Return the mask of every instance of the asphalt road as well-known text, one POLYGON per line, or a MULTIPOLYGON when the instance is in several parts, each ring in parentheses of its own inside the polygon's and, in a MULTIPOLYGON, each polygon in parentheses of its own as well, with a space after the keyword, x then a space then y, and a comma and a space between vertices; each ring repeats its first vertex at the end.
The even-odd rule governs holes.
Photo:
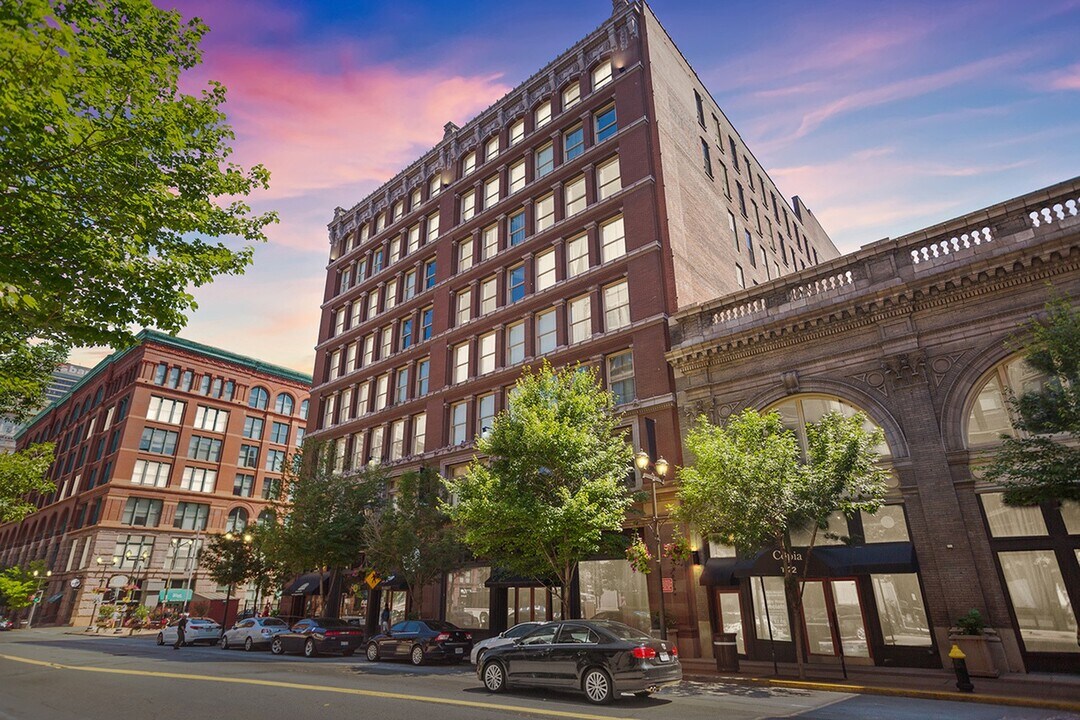
POLYGON ((1080 716, 1059 712, 991 705, 855 695, 788 689, 685 682, 644 700, 626 696, 610 706, 595 707, 576 694, 523 690, 494 695, 484 691, 470 667, 413 666, 390 663, 371 664, 361 657, 307 659, 297 656, 278 657, 265 652, 224 651, 215 647, 159 648, 150 637, 85 637, 64 634, 57 628, 0 633, 0 720, 205 720, 227 718, 354 720, 365 715, 391 720, 437 715, 442 720, 484 720, 488 718, 565 718, 581 720, 612 718, 700 720, 736 720, 798 718, 805 720, 927 720, 937 718, 952 720, 1080 720, 1080 716))

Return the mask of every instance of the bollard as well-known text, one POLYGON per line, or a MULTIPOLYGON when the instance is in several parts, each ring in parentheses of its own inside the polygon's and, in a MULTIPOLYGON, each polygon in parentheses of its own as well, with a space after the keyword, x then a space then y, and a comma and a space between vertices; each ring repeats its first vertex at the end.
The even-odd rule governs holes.
POLYGON ((962 692, 973 692, 974 687, 971 681, 966 665, 966 656, 958 646, 954 643, 948 655, 953 661, 954 670, 957 678, 956 687, 962 692))

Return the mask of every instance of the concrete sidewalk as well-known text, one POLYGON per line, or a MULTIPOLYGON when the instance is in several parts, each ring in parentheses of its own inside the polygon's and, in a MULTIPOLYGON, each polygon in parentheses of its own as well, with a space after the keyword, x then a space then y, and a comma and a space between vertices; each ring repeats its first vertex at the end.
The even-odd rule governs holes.
POLYGON ((796 665, 780 663, 780 676, 775 675, 771 663, 741 661, 739 673, 717 672, 714 661, 701 659, 682 659, 684 675, 689 678, 713 682, 762 685, 828 691, 995 704, 1067 711, 1080 713, 1080 675, 1040 673, 1010 673, 997 678, 971 678, 975 688, 971 694, 956 690, 956 678, 952 670, 926 670, 922 669, 849 667, 846 680, 839 667, 807 667, 807 680, 799 680, 796 665))

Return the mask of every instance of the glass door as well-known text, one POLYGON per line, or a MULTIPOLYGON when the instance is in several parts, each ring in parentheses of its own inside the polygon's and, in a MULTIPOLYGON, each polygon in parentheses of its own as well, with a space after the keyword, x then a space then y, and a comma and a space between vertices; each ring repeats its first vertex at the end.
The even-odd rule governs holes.
POLYGON ((737 652, 741 655, 746 655, 741 598, 738 589, 723 591, 718 589, 715 594, 717 611, 716 615, 719 623, 718 632, 731 633, 736 633, 737 652))
POLYGON ((870 661, 871 657, 863 609, 856 582, 852 579, 809 580, 804 583, 802 603, 807 650, 811 656, 839 656, 838 643, 842 644, 844 658, 870 661))

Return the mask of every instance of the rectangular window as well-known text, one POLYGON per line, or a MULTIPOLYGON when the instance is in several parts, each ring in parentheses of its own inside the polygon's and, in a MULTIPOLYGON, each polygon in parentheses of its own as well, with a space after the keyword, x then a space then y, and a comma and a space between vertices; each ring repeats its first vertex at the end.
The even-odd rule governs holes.
POLYGON ((510 166, 509 171, 509 194, 512 194, 522 189, 526 185, 525 176, 525 161, 522 160, 510 166))
POLYGON ((220 439, 197 436, 194 435, 190 438, 187 458, 207 462, 218 462, 220 459, 220 454, 222 442, 220 439))
POLYGON ((403 289, 403 301, 407 301, 415 297, 417 290, 417 273, 415 269, 407 271, 404 276, 403 289))
POLYGON ((535 152, 535 177, 540 178, 552 172, 554 164, 553 144, 547 143, 535 152))
POLYGON ((212 431, 222 433, 226 431, 229 412, 226 410, 199 405, 196 412, 195 423, 195 429, 212 431))
POLYGON ((552 226, 555 221, 555 215, 554 194, 549 194, 536 201, 535 208, 536 215, 535 226, 536 232, 541 232, 552 226))
POLYGON ((452 382, 457 383, 461 383, 467 381, 469 377, 469 343, 466 342, 454 347, 453 352, 453 363, 452 382))
MULTIPOLYGON (((275 420, 272 424, 270 439, 272 443, 287 445, 288 441, 290 426, 288 423, 276 422, 275 420)), ((343 404, 347 405, 350 403, 345 403, 343 404)))
POLYGON ((551 249, 537 255, 535 260, 536 280, 536 291, 538 292, 552 286, 556 283, 555 258, 555 250, 551 249))
POLYGON ((612 65, 610 60, 606 60, 595 67, 592 73, 592 90, 595 91, 611 82, 612 80, 612 65))
MULTIPOLYGON (((361 416, 367 414, 370 409, 370 393, 371 385, 370 381, 366 381, 359 384, 357 388, 356 413, 361 416)), ((301 429, 297 429, 297 445, 301 444, 302 438, 300 434, 301 429)))
POLYGON ((492 225, 487 227, 482 231, 483 259, 487 260, 496 256, 499 249, 499 234, 497 225, 492 225))
POLYGON ((387 281, 384 291, 384 308, 387 310, 391 309, 397 305, 397 279, 392 279, 387 281))
POLYGON ((171 464, 144 460, 139 459, 135 463, 131 480, 133 484, 145 485, 155 487, 167 487, 171 468, 171 464))
POLYGON ((624 280, 604 288, 605 324, 605 331, 611 332, 630 325, 630 311, 627 281, 624 280))
POLYGON ((418 222, 407 229, 407 251, 410 253, 414 252, 419 249, 420 243, 420 226, 418 222))
POLYGON ((736 186, 740 211, 744 218, 748 217, 747 206, 746 208, 745 196, 742 184, 740 182, 736 182, 736 186))
POLYGON ((388 325, 382 329, 381 333, 380 350, 380 359, 384 359, 390 356, 392 352, 392 348, 393 330, 392 326, 388 325))
POLYGON ((393 461, 401 459, 404 454, 404 444, 405 438, 404 434, 405 428, 405 420, 402 418, 392 422, 390 428, 390 437, 389 460, 393 461))
POLYGON ((612 105, 595 113, 594 120, 595 137, 597 143, 605 141, 617 133, 618 129, 615 106, 612 105))
POLYGON ((331 354, 330 359, 330 363, 328 371, 328 377, 331 379, 338 377, 340 374, 340 366, 341 354, 340 350, 334 350, 331 354))
POLYGON ((197 492, 213 493, 215 491, 217 471, 200 468, 189 467, 184 469, 182 476, 181 485, 181 489, 197 492))
POLYGON ((472 298, 471 293, 471 289, 467 288, 459 291, 455 294, 455 324, 460 327, 468 322, 471 318, 472 298))
POLYGON ((525 135, 525 123, 523 119, 514 122, 510 127, 509 132, 509 147, 517 144, 523 140, 525 135))
POLYGON ((751 233, 749 229, 744 229, 744 243, 749 256, 751 266, 755 267, 757 266, 751 233))
POLYGON ((740 288, 746 288, 745 282, 744 271, 740 265, 736 264, 735 269, 736 282, 740 288))
POLYGON ((157 396, 151 396, 148 407, 146 419, 159 422, 177 425, 181 423, 183 414, 185 407, 185 403, 181 401, 157 396))
POLYGON ((442 180, 441 175, 438 173, 429 180, 429 198, 433 198, 439 195, 442 189, 442 180))
POLYGON ((255 479, 255 476, 250 474, 237 474, 234 479, 233 495, 240 497, 250 497, 252 496, 255 479))
POLYGON ((474 191, 470 191, 461 196, 461 221, 466 222, 475 216, 476 206, 476 196, 474 191))
POLYGON ((476 164, 476 152, 474 151, 467 154, 463 159, 462 172, 462 177, 467 176, 475 170, 476 164))
POLYGON ((241 445, 237 464, 241 467, 255 468, 258 464, 259 446, 246 445, 241 445))
POLYGON ((633 401, 636 397, 636 388, 634 372, 632 351, 629 350, 618 354, 612 355, 607 358, 607 368, 608 386, 616 398, 616 403, 624 403, 633 401))
POLYGON ((536 319, 537 351, 538 355, 546 354, 554 351, 557 346, 557 334, 556 311, 553 309, 537 314, 536 319))
POLYGON ((473 240, 470 237, 459 242, 457 248, 457 272, 462 272, 472 267, 474 259, 473 246, 473 240))
POLYGON ((431 338, 433 333, 433 307, 426 307, 421 312, 421 340, 425 341, 431 338))
POLYGON ((396 370, 395 377, 395 403, 400 404, 408 400, 409 379, 408 372, 408 367, 401 367, 396 370))
POLYGON ((413 327, 414 329, 414 319, 411 317, 401 320, 400 329, 400 346, 402 350, 406 349, 412 346, 415 341, 413 327))
POLYGON ((127 500, 122 516, 121 523, 125 525, 155 527, 159 525, 163 501, 159 499, 139 498, 132 497, 127 500))
POLYGON ((385 225, 385 213, 379 213, 375 219, 374 231, 376 234, 384 229, 385 225))
POLYGON ((467 439, 467 402, 460 402, 451 406, 450 415, 450 429, 449 444, 454 445, 463 444, 467 439))
POLYGON ((479 397, 477 403, 477 433, 481 435, 486 431, 493 427, 495 416, 495 406, 496 394, 492 393, 479 397))
POLYGON ((578 237, 570 240, 567 244, 567 279, 582 273, 589 269, 588 239, 586 235, 582 235, 578 237))
POLYGON ((583 127, 579 125, 574 128, 565 132, 563 136, 564 152, 563 151, 564 162, 569 162, 583 154, 584 150, 584 138, 583 127))
POLYGON ((342 422, 350 420, 353 418, 352 404, 352 388, 345 388, 340 395, 340 405, 341 420, 342 422))
POLYGON ((362 315, 363 305, 361 301, 358 300, 351 303, 350 308, 350 316, 349 327, 354 328, 359 325, 362 320, 362 315))
POLYGON ((731 195, 731 191, 729 174, 726 165, 722 162, 720 162, 719 165, 721 169, 722 180, 723 180, 725 193, 730 199, 731 195))
POLYGON ((180 502, 177 506, 174 517, 173 527, 177 529, 196 531, 206 529, 210 506, 205 504, 186 502, 180 502))
POLYGON ((478 374, 482 375, 494 372, 496 365, 496 332, 491 332, 481 336, 478 341, 478 374))
POLYGON ((626 254, 625 243, 624 225, 622 216, 620 216, 601 226, 600 230, 602 249, 602 262, 608 262, 626 254))
POLYGON ((703 167, 707 175, 711 178, 713 177, 713 173, 709 142, 704 139, 700 139, 701 147, 703 167))
POLYGON ((266 477, 263 482, 261 496, 263 499, 270 500, 279 498, 281 489, 281 482, 280 478, 276 478, 266 477))
POLYGON ((788 616, 783 577, 753 577, 751 583, 752 597, 754 609, 754 617, 756 633, 758 638, 771 638, 777 641, 788 641, 792 639, 788 616), (772 628, 770 629, 767 618, 771 620, 772 628))
POLYGON ((601 165, 597 169, 597 190, 598 200, 604 200, 620 190, 621 190, 621 181, 620 164, 618 155, 607 162, 601 165))
POLYGON ((281 472, 283 468, 286 455, 286 452, 282 450, 270 449, 267 453, 265 469, 270 472, 281 472))
POLYGON ((421 454, 425 451, 426 435, 426 413, 421 413, 413 417, 412 424, 412 443, 413 447, 412 454, 421 454))
POLYGON ((740 173, 740 169, 738 160, 736 143, 733 137, 729 137, 729 141, 731 161, 736 171, 740 173))
POLYGON ((370 320, 376 317, 378 313, 378 292, 376 289, 372 289, 367 296, 367 312, 366 319, 370 320))
POLYGON ((143 431, 140 441, 139 450, 146 452, 169 455, 175 454, 175 449, 178 436, 176 432, 147 427, 143 431))
POLYGON ((539 129, 550 122, 552 115, 552 105, 550 101, 546 101, 537 107, 534 112, 534 129, 539 129))
POLYGON ((379 273, 384 267, 384 251, 381 247, 374 251, 372 258, 372 275, 379 273))
POLYGON ((390 241, 389 245, 388 264, 392 264, 401 258, 401 244, 400 237, 393 237, 390 241))
POLYGON ((523 242, 526 236, 525 231, 525 213, 523 209, 511 215, 508 219, 508 231, 509 245, 514 246, 523 242))
POLYGON ((591 297, 587 295, 569 301, 569 340, 570 344, 584 342, 592 336, 591 317, 591 297))
POLYGON ((488 140, 485 144, 484 151, 484 155, 485 161, 489 161, 498 156, 500 147, 499 146, 499 137, 496 135, 488 140))
POLYGON ((699 124, 704 128, 705 126, 705 117, 704 112, 703 99, 699 92, 696 89, 694 92, 697 116, 699 124))
POLYGON ((883 639, 885 645, 896 645, 930 647, 932 642, 917 573, 893 574, 871 575, 871 583, 873 587, 883 639))
POLYGON ((508 303, 512 304, 524 298, 526 289, 525 282, 525 268, 523 264, 510 269, 508 276, 508 284, 507 288, 508 298, 508 303))
POLYGON ((439 213, 436 212, 428 216, 426 220, 426 227, 427 231, 426 236, 426 243, 430 244, 435 242, 439 236, 440 229, 439 224, 439 213))
POLYGON ((429 390, 430 366, 430 358, 424 358, 417 363, 417 397, 422 397, 428 394, 429 390))
POLYGON ((576 105, 580 102, 580 83, 576 81, 566 87, 562 93, 562 110, 564 111, 576 105))
POLYGON ((387 407, 388 402, 389 384, 389 374, 386 373, 379 376, 376 380, 376 386, 374 406, 374 410, 377 412, 387 407))
POLYGON ((514 365, 523 362, 525 358, 525 326, 524 322, 519 322, 507 327, 506 331, 507 335, 507 365, 514 365))
POLYGON ((249 416, 245 418, 245 422, 243 432, 243 437, 258 440, 262 439, 264 424, 264 419, 249 416))
POLYGON ((484 209, 488 210, 495 206, 500 201, 500 177, 497 175, 487 179, 484 184, 484 209))
POLYGON ((585 209, 587 204, 586 199, 586 186, 584 174, 569 180, 564 188, 565 212, 565 216, 569 217, 585 209))
POLYGON ((435 259, 431 259, 424 264, 424 284, 425 290, 433 288, 436 283, 436 274, 437 268, 435 259))

